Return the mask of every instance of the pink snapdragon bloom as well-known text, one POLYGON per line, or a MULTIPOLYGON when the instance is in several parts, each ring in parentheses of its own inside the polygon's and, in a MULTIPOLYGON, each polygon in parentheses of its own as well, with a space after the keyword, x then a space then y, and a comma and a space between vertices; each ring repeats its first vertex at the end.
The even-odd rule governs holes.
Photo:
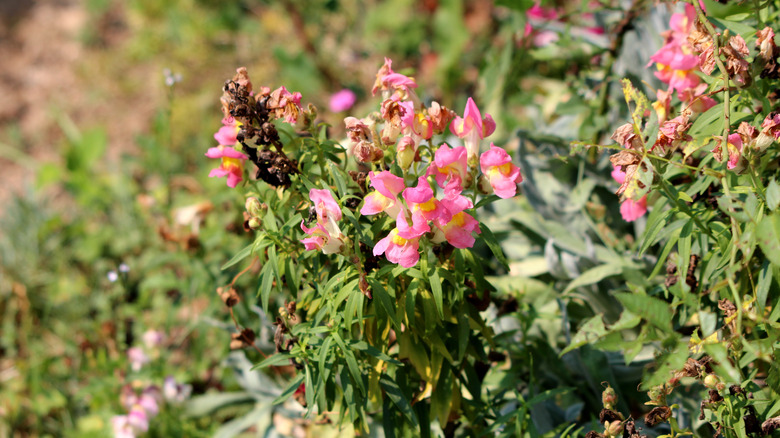
POLYGON ((266 108, 274 112, 277 118, 283 118, 286 123, 292 124, 296 124, 301 111, 301 102, 302 96, 300 92, 291 93, 283 85, 271 93, 266 103, 266 108))
POLYGON ((403 178, 398 177, 387 171, 376 173, 372 172, 369 173, 370 186, 376 189, 365 197, 363 206, 360 211, 362 215, 373 215, 384 211, 391 216, 397 216, 401 209, 399 202, 398 197, 406 187, 403 178))
POLYGON ((227 185, 232 188, 236 187, 243 179, 243 164, 248 158, 246 155, 230 147, 220 145, 209 149, 205 155, 206 156, 213 159, 220 158, 222 161, 220 167, 210 170, 209 177, 227 177, 227 185))
POLYGON ((675 41, 665 45, 657 52, 651 56, 651 60, 656 63, 657 71, 654 75, 663 82, 669 84, 671 89, 681 93, 689 89, 695 88, 701 81, 694 71, 698 65, 700 59, 696 55, 689 53, 685 53, 681 44, 675 41))
POLYGON ((127 350, 127 356, 130 362, 132 370, 138 372, 145 365, 149 363, 150 359, 142 349, 138 347, 132 347, 127 350))
POLYGON ((655 74, 661 81, 669 85, 669 91, 676 91, 681 101, 688 102, 691 110, 698 112, 714 105, 714 100, 702 95, 707 86, 701 83, 700 79, 696 74, 697 70, 708 73, 714 65, 713 57, 706 51, 698 55, 694 54, 694 48, 688 38, 694 27, 696 16, 695 8, 691 4, 686 4, 684 13, 673 14, 670 20, 671 30, 665 32, 665 44, 651 57, 651 61, 648 66, 656 63, 657 70, 655 74))
POLYGON ((644 215, 647 211, 647 197, 643 196, 639 201, 635 201, 629 198, 625 199, 621 204, 620 209, 621 215, 626 222, 632 222, 638 219, 644 215))
POLYGON ((426 176, 433 175, 436 180, 438 185, 444 189, 445 196, 450 197, 458 195, 463 191, 463 186, 468 176, 467 151, 463 146, 451 148, 445 143, 440 146, 436 151, 427 171, 426 176))
POLYGON ((149 387, 155 389, 152 391, 148 388, 139 396, 138 401, 136 406, 142 407, 148 418, 153 418, 158 414, 160 409, 159 406, 161 399, 159 391, 156 387, 149 387))
POLYGON ((433 134, 433 126, 429 117, 420 112, 414 112, 412 108, 412 111, 407 111, 403 119, 404 124, 408 132, 420 139, 430 139, 433 134))
POLYGON ((301 226, 302 230, 310 236, 300 240, 304 245, 306 250, 320 250, 325 254, 333 254, 341 251, 343 243, 343 239, 339 238, 340 233, 334 236, 321 223, 317 223, 313 228, 306 227, 302 221, 301 226))
POLYGON ((376 79, 374 85, 372 89, 372 96, 375 96, 377 92, 383 85, 384 78, 389 75, 395 73, 392 69, 392 60, 385 57, 383 66, 379 69, 376 75, 376 79))
POLYGON ((219 145, 228 146, 235 146, 238 142, 237 135, 240 130, 240 126, 241 124, 231 117, 227 117, 222 120, 223 125, 214 135, 215 141, 216 139, 219 145))
MULTIPOLYGON (((621 215, 626 222, 632 222, 643 216, 647 211, 647 197, 646 195, 637 201, 635 201, 629 198, 624 199, 621 203, 620 209, 621 215)), ((611 175, 615 181, 622 185, 626 177, 626 173, 619 167, 614 166, 611 175)))
POLYGON ((473 247, 475 240, 473 233, 480 234, 479 224, 477 220, 463 210, 473 208, 473 203, 467 197, 459 195, 451 198, 445 198, 441 202, 451 215, 450 219, 446 221, 441 218, 436 219, 435 224, 437 229, 432 241, 436 243, 441 242, 445 240, 455 247, 463 249, 473 247))
POLYGON ((343 89, 331 95, 329 103, 329 107, 332 112, 341 112, 349 110, 355 103, 357 98, 355 94, 352 90, 348 89, 343 89))
POLYGON ((544 30, 536 29, 540 26, 544 26, 545 23, 558 19, 559 15, 556 9, 542 7, 538 2, 526 11, 527 20, 525 25, 524 34, 524 39, 533 36, 532 42, 535 47, 543 47, 553 42, 557 41, 559 37, 557 33, 549 30, 544 30))
POLYGON ((743 146, 743 142, 741 136, 736 133, 728 135, 728 143, 727 147, 728 151, 728 157, 727 168, 731 170, 740 171, 744 167, 744 163, 741 163, 743 146))
POLYGON ((139 408, 134 408, 126 415, 114 416, 111 421, 114 435, 115 438, 135 438, 136 436, 148 431, 149 425, 149 421, 143 409, 139 408))
POLYGON ((414 79, 399 73, 394 72, 391 67, 393 61, 385 57, 385 63, 379 70, 376 75, 376 79, 372 91, 372 95, 376 95, 377 91, 381 89, 384 93, 384 97, 399 101, 408 98, 416 102, 419 100, 413 90, 417 85, 414 79), (390 92, 392 89, 392 95, 390 92))
POLYGON ((412 228, 421 235, 430 230, 429 221, 440 220, 446 223, 451 219, 451 214, 438 199, 433 196, 433 191, 427 181, 425 176, 418 177, 418 185, 414 188, 406 188, 402 194, 412 214, 412 220, 413 224, 412 228))
POLYGON ((415 266, 419 259, 419 238, 424 232, 420 232, 420 230, 410 226, 404 216, 403 212, 398 214, 396 221, 396 227, 384 238, 377 242, 373 250, 373 254, 377 256, 384 254, 389 261, 400 265, 407 268, 415 266))
POLYGON ((766 132, 766 135, 771 135, 776 140, 780 139, 780 113, 775 113, 773 112, 768 115, 762 123, 762 132, 766 132))
POLYGON ((330 191, 326 189, 310 189, 310 200, 314 203, 315 210, 319 221, 327 221, 331 219, 337 221, 342 218, 342 213, 338 204, 334 199, 330 191))
POLYGON ((479 146, 480 140, 492 134, 496 130, 496 125, 492 117, 487 113, 483 119, 478 108, 471 97, 469 98, 466 105, 463 118, 456 117, 450 125, 451 132, 463 140, 468 153, 469 158, 478 156, 479 151, 479 146))
POLYGON ((149 329, 142 336, 142 340, 146 348, 150 350, 161 347, 165 340, 165 334, 161 331, 149 329))
POLYGON ((331 254, 340 252, 344 241, 344 237, 337 223, 342 217, 342 213, 338 203, 334 200, 330 191, 326 189, 311 189, 309 194, 310 198, 314 205, 317 216, 317 221, 315 226, 310 228, 305 225, 305 221, 301 221, 301 229, 310 236, 301 240, 307 250, 312 250, 316 249, 321 250, 325 254, 331 254))
POLYGON ((496 146, 491 143, 489 150, 483 153, 480 157, 480 165, 482 173, 485 174, 496 195, 505 199, 515 196, 517 189, 517 184, 521 183, 523 179, 517 166, 513 164, 509 155, 504 149, 496 146))

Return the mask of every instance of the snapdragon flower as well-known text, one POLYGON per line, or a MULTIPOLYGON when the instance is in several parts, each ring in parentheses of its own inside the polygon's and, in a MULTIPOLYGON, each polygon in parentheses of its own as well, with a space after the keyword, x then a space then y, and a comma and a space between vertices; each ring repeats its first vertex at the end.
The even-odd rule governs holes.
POLYGON ((361 215, 371 215, 385 212, 391 216, 395 216, 399 213, 401 209, 398 197, 406 187, 403 178, 398 177, 387 171, 376 173, 372 172, 369 173, 370 186, 375 189, 364 198, 364 204, 360 211, 361 215))
MULTIPOLYGON (((647 197, 646 195, 635 201, 629 198, 625 198, 621 203, 620 210, 622 218, 627 222, 632 222, 643 216, 647 211, 647 197)), ((623 184, 626 178, 626 173, 618 166, 613 166, 613 171, 610 173, 614 180, 620 184, 623 184)))
POLYGON ((317 217, 317 221, 315 226, 310 228, 306 226, 304 221, 301 222, 301 229, 310 236, 301 240, 307 250, 319 249, 325 254, 331 254, 340 252, 343 247, 344 237, 337 223, 342 217, 342 213, 338 203, 334 200, 330 191, 326 189, 311 189, 309 194, 310 198, 313 203, 317 217))
POLYGON ((135 438, 136 436, 148 431, 149 425, 149 420, 142 408, 132 409, 127 415, 122 415, 114 416, 111 421, 114 435, 115 438, 135 438))
POLYGON ((403 212, 399 212, 396 221, 396 227, 384 238, 378 241, 373 250, 373 254, 377 256, 384 254, 389 261, 400 265, 407 268, 415 266, 419 260, 419 237, 425 232, 408 224, 403 212))
POLYGON ((301 112, 301 100, 302 96, 300 92, 291 93, 283 85, 271 93, 266 103, 266 108, 274 112, 277 118, 283 118, 285 122, 293 125, 297 123, 299 117, 301 112))
POLYGON ((443 205, 440 201, 433 196, 433 191, 424 176, 418 177, 418 185, 413 188, 406 188, 403 192, 403 196, 412 214, 412 228, 420 234, 430 231, 429 221, 440 220, 446 223, 451 219, 451 214, 443 205))
POLYGON ((492 134, 496 130, 496 125, 492 117, 487 113, 483 119, 473 99, 469 97, 465 109, 463 118, 459 117, 455 117, 450 126, 451 132, 463 140, 468 153, 468 158, 476 157, 479 153, 480 144, 480 140, 492 134))
POLYGON ((467 150, 462 146, 451 148, 445 143, 440 146, 436 151, 426 173, 427 176, 433 176, 440 187, 444 189, 445 195, 449 197, 457 195, 463 191, 465 182, 468 177, 467 150))
POLYGON ((522 182, 522 178, 519 168, 513 164, 509 155, 504 149, 496 146, 491 143, 489 150, 483 153, 480 157, 480 165, 482 172, 486 175, 495 194, 501 198, 510 198, 516 195, 517 185, 522 182))
POLYGON ((234 189, 243 179, 244 161, 249 160, 246 155, 230 147, 219 145, 219 146, 210 148, 205 155, 210 158, 217 159, 221 159, 221 165, 217 168, 212 169, 208 176, 211 177, 227 177, 227 185, 234 189))
POLYGON ((449 219, 445 220, 446 216, 441 216, 435 220, 436 232, 432 240, 435 243, 442 242, 445 240, 455 247, 463 249, 472 247, 475 242, 474 233, 478 234, 482 231, 479 228, 479 221, 464 211, 473 207, 473 202, 466 197, 458 195, 454 197, 442 199, 441 203, 449 211, 449 219))

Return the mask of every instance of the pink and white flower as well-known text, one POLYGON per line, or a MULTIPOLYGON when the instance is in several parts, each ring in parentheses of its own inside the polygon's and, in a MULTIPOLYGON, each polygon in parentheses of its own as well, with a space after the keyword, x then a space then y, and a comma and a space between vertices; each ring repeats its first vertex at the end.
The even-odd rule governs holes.
POLYGON ((436 151, 427 171, 426 176, 434 176, 438 185, 444 189, 445 196, 450 197, 458 195, 463 191, 465 182, 468 177, 467 150, 463 146, 451 148, 446 144, 442 144, 436 151))
POLYGON ((437 218, 435 222, 436 230, 432 242, 442 242, 445 240, 455 247, 463 249, 472 247, 475 242, 474 233, 478 234, 482 231, 479 228, 479 222, 465 211, 473 207, 473 203, 467 198, 461 195, 450 198, 446 198, 441 201, 442 205, 450 212, 450 220, 444 220, 445 217, 437 218))
POLYGON ((468 153, 469 158, 477 156, 479 152, 480 140, 492 134, 496 130, 496 125, 492 117, 487 113, 483 119, 478 108, 471 97, 469 98, 466 105, 463 118, 457 117, 453 120, 450 126, 451 132, 463 140, 468 153))
MULTIPOLYGON (((626 222, 632 222, 643 216, 647 211, 647 196, 645 195, 637 201, 635 201, 629 198, 624 199, 621 203, 620 209, 621 215, 626 222)), ((622 185, 625 180, 626 174, 619 166, 614 166, 611 175, 615 181, 622 185)))
POLYGON ((412 226, 419 235, 431 230, 428 221, 439 220, 446 223, 451 219, 451 214, 438 199, 433 196, 433 191, 424 176, 418 178, 418 185, 413 188, 406 188, 402 194, 412 214, 412 226))
POLYGON ((398 177, 387 171, 376 173, 372 172, 369 173, 370 186, 376 189, 365 197, 363 206, 360 211, 362 215, 373 215, 381 212, 385 212, 391 216, 396 216, 401 210, 400 203, 398 197, 406 187, 403 178, 398 177))
POLYGON ((311 189, 309 196, 313 203, 317 216, 317 221, 314 227, 308 228, 303 220, 301 223, 301 229, 310 236, 301 240, 307 250, 320 250, 325 254, 331 254, 341 252, 345 238, 336 222, 342 219, 342 213, 338 203, 334 200, 330 191, 326 189, 311 189))
POLYGON ((419 237, 424 233, 408 224, 403 212, 398 214, 396 221, 396 227, 384 238, 377 242, 373 250, 373 254, 377 256, 384 254, 389 261, 400 265, 407 268, 415 266, 419 260, 419 237))
POLYGON ((504 149, 496 146, 491 143, 491 148, 480 156, 480 166, 483 174, 485 174, 495 194, 501 198, 510 198, 516 195, 517 185, 522 182, 522 178, 519 168, 513 164, 510 156, 504 149))
POLYGON ((217 159, 218 157, 222 161, 220 167, 211 170, 208 177, 227 177, 227 185, 232 188, 236 187, 243 179, 244 162, 249 158, 245 155, 231 147, 220 145, 219 146, 210 148, 205 155, 210 158, 217 159))

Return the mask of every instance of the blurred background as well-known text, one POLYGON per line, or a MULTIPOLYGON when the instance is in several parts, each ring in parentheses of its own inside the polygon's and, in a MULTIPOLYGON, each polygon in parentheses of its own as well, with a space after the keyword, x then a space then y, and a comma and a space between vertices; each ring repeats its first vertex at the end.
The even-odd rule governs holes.
MULTIPOLYGON (((424 100, 435 100, 461 114, 470 95, 499 125, 491 140, 506 147, 523 167, 527 199, 508 202, 488 221, 504 243, 513 271, 493 273, 503 295, 532 291, 504 324, 505 334, 523 328, 523 342, 507 334, 521 360, 517 378, 537 370, 538 389, 564 384, 584 386, 584 391, 540 428, 589 419, 582 400, 597 401, 599 375, 580 381, 565 368, 544 368, 568 342, 566 329, 551 320, 561 316, 553 281, 573 278, 591 256, 574 251, 595 226, 575 217, 595 195, 600 201, 591 212, 599 218, 598 234, 619 244, 635 227, 602 210, 618 211, 607 160, 594 156, 586 163, 566 158, 568 142, 577 139, 600 141, 623 110, 612 80, 626 75, 653 81, 643 66, 659 44, 670 10, 662 5, 650 16, 641 2, 534 2, 530 0, 242 1, 196 0, 0 0, 0 370, 0 436, 108 436, 113 416, 123 414, 123 386, 138 392, 172 377, 181 386, 180 397, 170 398, 149 436, 255 435, 270 429, 281 435, 310 433, 315 424, 297 419, 294 408, 267 409, 280 390, 272 377, 247 371, 259 357, 229 352, 231 318, 214 290, 230 282, 242 267, 219 268, 252 239, 242 228, 241 197, 207 176, 212 164, 203 156, 220 124, 220 88, 239 66, 247 66, 254 84, 302 92, 304 104, 313 103, 335 139, 342 139, 345 115, 365 116, 379 107, 369 91, 385 56, 393 59, 393 69, 416 78, 424 100), (331 95, 346 88, 356 94, 356 104, 347 112, 328 108, 331 95), (548 220, 565 223, 571 239, 558 228, 533 225, 548 220), (593 180, 586 193, 572 192, 585 174, 593 180), (132 347, 141 347, 147 361, 127 355, 132 347), (547 232, 561 245, 545 252, 547 232)), ((249 289, 237 316, 259 321, 260 342, 270 342, 269 325, 256 311, 251 275, 236 283, 249 289)), ((571 316, 571 328, 595 311, 582 303, 571 316)), ((628 386, 642 373, 629 369, 628 386)))

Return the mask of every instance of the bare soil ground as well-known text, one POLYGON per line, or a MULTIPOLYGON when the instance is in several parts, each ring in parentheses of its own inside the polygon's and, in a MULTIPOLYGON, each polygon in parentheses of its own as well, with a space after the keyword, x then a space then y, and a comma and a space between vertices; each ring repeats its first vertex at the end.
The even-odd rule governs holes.
MULTIPOLYGON (((98 22, 92 22, 83 2, 74 0, 0 0, 0 113, 0 205, 13 194, 23 193, 34 181, 36 163, 57 160, 63 136, 60 122, 65 118, 69 119, 77 126, 105 125, 109 136, 109 159, 117 159, 123 151, 133 150, 135 135, 147 127, 158 99, 154 90, 141 88, 137 94, 129 96, 112 88, 110 79, 90 77, 85 59, 110 53, 126 37, 121 13, 111 14, 98 22), (97 33, 98 44, 87 45, 83 36, 86 29, 97 33)), ((143 74, 139 69, 127 74, 143 74)))

